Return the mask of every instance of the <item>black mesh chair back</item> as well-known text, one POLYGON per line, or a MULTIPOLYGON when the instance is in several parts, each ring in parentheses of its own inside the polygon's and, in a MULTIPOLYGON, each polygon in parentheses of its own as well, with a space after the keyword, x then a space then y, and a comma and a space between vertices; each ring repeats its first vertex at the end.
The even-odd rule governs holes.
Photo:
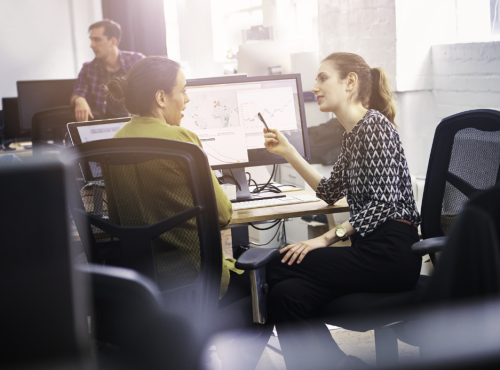
POLYGON ((464 205, 475 192, 493 187, 500 179, 500 112, 495 110, 482 109, 460 113, 443 119, 436 129, 428 166, 422 203, 422 234, 424 239, 448 235, 455 220, 464 205))
POLYGON ((210 169, 204 151, 195 144, 155 138, 118 138, 88 142, 68 149, 61 153, 60 159, 69 166, 76 164, 87 167, 89 162, 100 167, 104 176, 102 181, 88 184, 80 191, 75 184, 71 206, 73 216, 90 261, 116 265, 133 269, 145 275, 154 281, 162 292, 168 307, 186 315, 199 324, 203 331, 210 331, 217 310, 222 268, 222 252, 217 208, 210 169), (109 249, 118 252, 107 257, 109 249))
POLYGON ((32 118, 32 134, 33 156, 50 155, 56 157, 59 152, 64 149, 65 145, 67 129, 66 127, 67 123, 75 121, 75 116, 74 107, 70 106, 62 106, 46 109, 35 113, 32 118))

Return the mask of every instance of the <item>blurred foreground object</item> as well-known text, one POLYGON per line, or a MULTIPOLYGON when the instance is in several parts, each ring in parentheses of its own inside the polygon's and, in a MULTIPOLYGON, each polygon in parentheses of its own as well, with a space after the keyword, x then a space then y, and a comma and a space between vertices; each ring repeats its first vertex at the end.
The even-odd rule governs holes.
POLYGON ((2 316, 0 356, 0 368, 12 367, 81 369, 86 367, 89 352, 86 321, 87 312, 86 285, 71 268, 68 227, 68 217, 65 198, 65 176, 62 165, 58 163, 40 163, 36 164, 12 164, 7 167, 0 167, 0 203, 2 211, 0 215, 0 294, 2 298, 2 316))

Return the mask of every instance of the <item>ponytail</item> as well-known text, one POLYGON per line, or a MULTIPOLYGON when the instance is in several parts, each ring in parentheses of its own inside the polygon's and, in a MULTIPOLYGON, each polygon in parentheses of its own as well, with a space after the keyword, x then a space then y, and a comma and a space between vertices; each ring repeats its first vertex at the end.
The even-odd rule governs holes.
POLYGON ((342 80, 346 78, 350 72, 356 73, 358 77, 358 86, 356 99, 367 109, 373 109, 377 110, 381 113, 396 127, 394 120, 396 113, 395 105, 392 96, 391 86, 387 74, 380 68, 371 68, 361 56, 351 53, 337 52, 329 55, 323 61, 331 61, 339 73, 339 76, 342 80))
POLYGON ((373 109, 377 110, 381 113, 396 127, 394 120, 396 113, 396 108, 393 100, 391 87, 389 79, 383 69, 379 68, 371 68, 372 80, 372 86, 369 103, 369 109, 373 109))

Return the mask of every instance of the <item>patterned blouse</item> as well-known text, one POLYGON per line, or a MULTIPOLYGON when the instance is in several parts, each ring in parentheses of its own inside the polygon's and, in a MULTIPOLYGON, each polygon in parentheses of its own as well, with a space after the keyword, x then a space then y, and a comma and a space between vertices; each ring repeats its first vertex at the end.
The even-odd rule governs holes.
POLYGON ((317 196, 331 205, 345 196, 350 209, 350 223, 362 237, 371 232, 386 221, 393 219, 404 219, 419 225, 421 220, 414 198, 409 170, 402 145, 398 133, 388 119, 377 110, 368 110, 366 114, 349 133, 345 132, 343 136, 341 152, 329 179, 324 177, 320 182, 317 189, 317 196))

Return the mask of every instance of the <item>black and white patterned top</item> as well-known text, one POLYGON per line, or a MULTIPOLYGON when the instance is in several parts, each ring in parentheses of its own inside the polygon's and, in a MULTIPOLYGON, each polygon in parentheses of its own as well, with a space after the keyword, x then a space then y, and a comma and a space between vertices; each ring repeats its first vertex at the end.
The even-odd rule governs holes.
POLYGON ((387 220, 396 219, 404 219, 417 224, 421 224, 421 218, 417 209, 413 193, 410 175, 403 148, 398 133, 388 119, 376 110, 368 110, 366 114, 349 133, 345 132, 343 138, 341 152, 329 179, 324 177, 320 182, 317 188, 317 196, 331 205, 345 196, 350 209, 350 223, 363 237, 374 230, 387 220))

